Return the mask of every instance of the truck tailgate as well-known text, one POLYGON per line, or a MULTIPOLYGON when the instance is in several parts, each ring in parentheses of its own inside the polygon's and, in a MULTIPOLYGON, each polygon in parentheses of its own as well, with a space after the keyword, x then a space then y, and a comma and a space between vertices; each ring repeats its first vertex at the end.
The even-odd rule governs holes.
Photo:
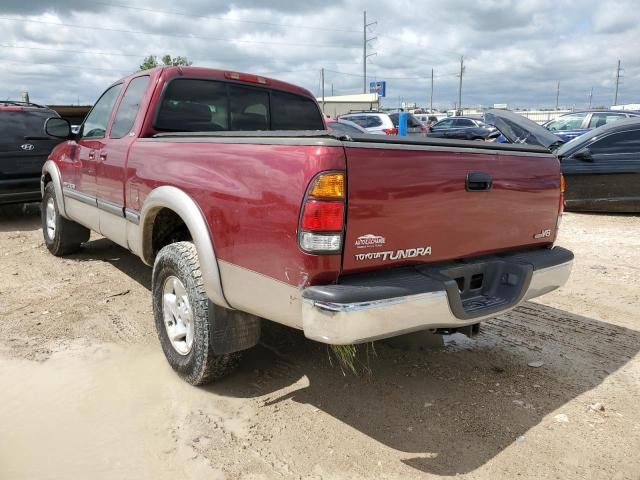
POLYGON ((473 148, 470 141, 466 147, 440 147, 392 144, 345 143, 347 163, 347 215, 342 272, 347 273, 396 266, 465 258, 515 249, 551 244, 555 238, 560 196, 560 164, 554 156, 541 152, 473 148), (486 178, 491 180, 490 189, 485 183, 486 178), (467 184, 468 175, 472 183, 467 184))

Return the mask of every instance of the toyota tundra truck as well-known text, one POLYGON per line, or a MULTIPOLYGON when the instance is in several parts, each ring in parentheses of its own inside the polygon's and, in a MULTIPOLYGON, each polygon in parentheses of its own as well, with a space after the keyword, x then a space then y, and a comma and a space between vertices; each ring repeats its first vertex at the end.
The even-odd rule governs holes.
POLYGON ((563 207, 563 188, 559 161, 544 147, 424 138, 419 140, 371 135, 353 136, 327 132, 319 106, 308 91, 290 84, 257 75, 192 67, 162 67, 131 75, 113 84, 103 93, 75 135, 66 119, 52 118, 45 123, 46 134, 65 140, 53 150, 42 170, 42 222, 45 245, 54 256, 75 253, 94 230, 137 255, 152 268, 153 311, 160 344, 171 367, 189 383, 199 385, 222 377, 234 368, 241 352, 258 343, 262 318, 302 330, 309 339, 335 345, 357 344, 425 329, 458 329, 476 324, 562 286, 570 275, 573 253, 554 244, 563 207))

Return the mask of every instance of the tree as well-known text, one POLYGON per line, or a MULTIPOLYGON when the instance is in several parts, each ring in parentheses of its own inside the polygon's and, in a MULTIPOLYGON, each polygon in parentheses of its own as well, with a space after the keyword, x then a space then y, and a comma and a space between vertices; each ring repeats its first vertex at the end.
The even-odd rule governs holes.
POLYGON ((179 56, 175 57, 171 57, 171 55, 167 54, 161 58, 161 63, 158 62, 158 58, 154 55, 150 55, 144 58, 143 63, 139 66, 140 70, 144 70, 154 68, 160 65, 169 66, 189 66, 193 64, 187 57, 179 56))

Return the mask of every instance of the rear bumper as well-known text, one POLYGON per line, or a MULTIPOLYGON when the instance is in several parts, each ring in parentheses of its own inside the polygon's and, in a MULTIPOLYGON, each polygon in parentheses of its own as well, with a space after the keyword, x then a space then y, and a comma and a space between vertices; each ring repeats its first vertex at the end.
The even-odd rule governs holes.
POLYGON ((344 279, 337 285, 309 287, 303 291, 303 331, 308 338, 328 344, 345 344, 360 343, 426 329, 464 327, 495 316, 512 309, 524 301, 551 292, 564 284, 570 275, 574 255, 568 250, 557 247, 552 249, 545 249, 433 266, 397 269, 387 272, 353 276, 344 279), (477 286, 478 278, 481 278, 482 286, 477 286))
POLYGON ((40 176, 31 177, 14 179, 0 179, 0 204, 22 203, 29 202, 37 202, 41 200, 40 181, 40 176))

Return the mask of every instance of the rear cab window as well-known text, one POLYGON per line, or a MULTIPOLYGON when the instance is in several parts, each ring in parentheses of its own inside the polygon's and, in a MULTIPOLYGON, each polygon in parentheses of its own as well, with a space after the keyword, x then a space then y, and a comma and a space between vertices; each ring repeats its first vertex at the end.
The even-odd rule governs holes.
POLYGON ((276 130, 324 130, 324 124, 318 107, 314 100, 303 96, 263 87, 250 86, 214 80, 178 78, 170 81, 166 87, 154 121, 154 128, 159 131, 253 131, 276 130))

